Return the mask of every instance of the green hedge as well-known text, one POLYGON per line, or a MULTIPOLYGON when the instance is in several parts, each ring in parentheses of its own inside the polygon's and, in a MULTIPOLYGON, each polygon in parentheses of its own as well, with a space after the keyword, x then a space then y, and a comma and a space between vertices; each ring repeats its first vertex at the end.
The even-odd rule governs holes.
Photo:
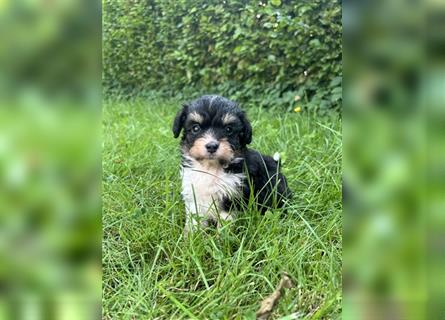
POLYGON ((206 92, 219 93, 238 100, 291 109, 300 103, 303 108, 316 108, 320 109, 339 108, 341 101, 342 48, 341 2, 332 0, 296 1, 273 0, 269 1, 235 0, 218 1, 210 0, 103 0, 104 15, 103 20, 103 81, 105 95, 116 94, 124 97, 144 94, 155 91, 174 95, 178 93, 191 96, 206 92))

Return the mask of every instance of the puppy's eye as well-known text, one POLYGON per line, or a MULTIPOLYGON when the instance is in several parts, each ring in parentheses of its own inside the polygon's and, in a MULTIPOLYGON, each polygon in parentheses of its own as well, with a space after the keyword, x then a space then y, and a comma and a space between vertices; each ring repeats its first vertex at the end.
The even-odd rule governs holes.
POLYGON ((193 133, 198 133, 201 129, 199 125, 195 124, 196 125, 193 125, 191 130, 192 130, 193 133))
POLYGON ((225 130, 227 134, 231 134, 233 131, 232 127, 229 127, 229 126, 225 128, 225 130))

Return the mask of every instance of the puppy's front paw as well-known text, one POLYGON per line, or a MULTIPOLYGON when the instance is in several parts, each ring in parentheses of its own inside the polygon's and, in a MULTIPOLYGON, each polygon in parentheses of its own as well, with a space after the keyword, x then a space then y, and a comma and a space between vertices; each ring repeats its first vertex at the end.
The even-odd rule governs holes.
POLYGON ((217 224, 217 228, 219 229, 224 225, 229 222, 233 220, 234 218, 230 213, 223 211, 218 214, 217 224))
POLYGON ((187 238, 191 233, 196 232, 198 228, 208 228, 211 222, 207 219, 201 218, 203 217, 193 216, 195 217, 191 217, 187 218, 183 233, 185 239, 186 238, 187 238))

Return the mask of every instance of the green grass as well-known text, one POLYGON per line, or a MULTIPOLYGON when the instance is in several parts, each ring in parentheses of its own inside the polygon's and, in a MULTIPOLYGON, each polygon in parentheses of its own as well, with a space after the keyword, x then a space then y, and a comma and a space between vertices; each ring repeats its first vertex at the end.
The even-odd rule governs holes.
POLYGON ((180 196, 179 158, 178 140, 174 139, 171 132, 172 119, 180 106, 179 102, 140 101, 121 103, 108 101, 104 108, 103 191, 103 313, 105 319, 253 319, 261 300, 272 292, 279 281, 281 272, 288 272, 296 284, 295 288, 288 290, 273 314, 274 320, 297 312, 303 318, 320 319, 340 318, 341 312, 341 122, 337 116, 321 118, 302 113, 282 114, 278 112, 255 109, 246 110, 254 128, 252 147, 268 154, 280 151, 283 161, 283 170, 295 195, 285 216, 276 211, 261 215, 250 209, 219 232, 213 230, 199 231, 188 239, 183 239, 184 209, 180 196))

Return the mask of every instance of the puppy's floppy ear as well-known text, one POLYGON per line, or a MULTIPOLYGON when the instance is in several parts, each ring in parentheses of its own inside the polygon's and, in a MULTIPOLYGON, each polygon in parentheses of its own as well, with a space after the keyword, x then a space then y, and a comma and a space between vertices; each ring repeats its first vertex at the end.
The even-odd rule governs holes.
POLYGON ((183 128, 185 120, 186 120, 188 112, 188 108, 189 108, 187 104, 183 104, 182 109, 177 113, 173 123, 173 127, 172 129, 174 136, 174 138, 177 138, 183 128))
POLYGON ((240 134, 240 140, 241 144, 246 145, 251 143, 252 139, 252 129, 251 125, 246 116, 244 112, 242 112, 241 116, 240 114, 240 119, 243 125, 243 128, 240 134))

